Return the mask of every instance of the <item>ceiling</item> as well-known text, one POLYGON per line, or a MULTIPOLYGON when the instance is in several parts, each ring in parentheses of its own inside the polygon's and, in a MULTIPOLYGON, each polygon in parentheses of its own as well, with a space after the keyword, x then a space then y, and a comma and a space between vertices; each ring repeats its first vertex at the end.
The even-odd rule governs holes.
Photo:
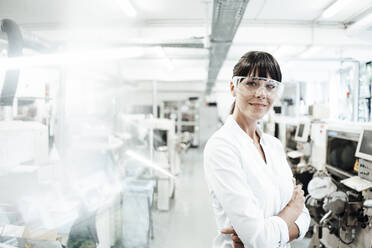
MULTIPOLYGON (((130 0, 137 12, 136 17, 128 17, 120 8, 120 0, 32 0, 0 0, 0 19, 9 18, 17 22, 25 31, 48 41, 61 45, 62 50, 81 50, 135 46, 141 48, 141 55, 120 61, 119 72, 124 79, 138 84, 145 91, 151 93, 151 85, 154 80, 158 82, 158 93, 174 98, 201 94, 205 92, 210 57, 209 52, 213 4, 212 0, 159 0, 155 1, 145 0, 130 0)), ((232 74, 232 68, 241 55, 250 50, 261 50, 270 52, 277 58, 283 68, 284 80, 306 80, 305 75, 315 75, 321 71, 334 69, 340 61, 348 60, 371 61, 372 33, 368 27, 358 32, 348 30, 348 26, 372 11, 372 0, 351 0, 335 16, 328 18, 321 17, 324 10, 336 1, 332 0, 249 0, 243 18, 221 67, 216 81, 213 87, 213 92, 225 92, 232 74), (304 68, 307 74, 300 74, 304 68)), ((2 41, 0 47, 7 45, 2 41)))

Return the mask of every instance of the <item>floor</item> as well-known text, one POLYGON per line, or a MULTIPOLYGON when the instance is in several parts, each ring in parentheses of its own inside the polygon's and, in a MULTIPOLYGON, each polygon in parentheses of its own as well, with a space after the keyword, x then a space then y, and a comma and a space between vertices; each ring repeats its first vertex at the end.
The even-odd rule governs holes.
POLYGON ((169 212, 160 212, 155 210, 153 214, 154 232, 154 237, 151 248, 169 248, 173 247, 182 248, 201 248, 212 247, 213 240, 216 235, 216 227, 212 208, 210 202, 206 184, 204 180, 201 149, 190 149, 185 155, 183 159, 183 170, 176 183, 176 190, 175 197, 169 212))
MULTIPOLYGON (((177 177, 175 198, 172 202, 170 211, 166 212, 162 212, 154 210, 153 214, 154 238, 151 243, 151 248, 205 248, 212 247, 213 240, 217 233, 213 211, 211 206, 207 188, 204 178, 202 151, 206 140, 217 128, 217 120, 208 117, 208 115, 215 115, 211 109, 206 109, 204 113, 199 116, 206 116, 206 120, 201 119, 201 144, 199 148, 189 149, 186 154, 182 155, 182 173, 177 177)), ((308 239, 293 243, 292 248, 307 248, 310 240, 308 239)))

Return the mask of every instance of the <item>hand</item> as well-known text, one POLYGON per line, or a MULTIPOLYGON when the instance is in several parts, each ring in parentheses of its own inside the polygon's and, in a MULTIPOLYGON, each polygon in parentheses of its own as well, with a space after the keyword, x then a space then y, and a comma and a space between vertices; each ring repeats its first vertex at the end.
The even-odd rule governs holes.
POLYGON ((278 216, 282 218, 287 224, 289 227, 296 220, 301 213, 304 206, 305 201, 304 192, 302 189, 302 185, 296 185, 294 188, 293 194, 291 199, 285 208, 280 212, 278 216))
POLYGON ((233 241, 233 248, 244 248, 244 245, 238 236, 233 228, 225 228, 221 230, 221 233, 226 234, 231 234, 231 238, 233 241))
POLYGON ((294 212, 295 210, 294 214, 299 215, 300 215, 305 203, 304 191, 302 190, 302 186, 300 183, 299 185, 295 185, 292 197, 288 204, 289 207, 293 208, 294 212))

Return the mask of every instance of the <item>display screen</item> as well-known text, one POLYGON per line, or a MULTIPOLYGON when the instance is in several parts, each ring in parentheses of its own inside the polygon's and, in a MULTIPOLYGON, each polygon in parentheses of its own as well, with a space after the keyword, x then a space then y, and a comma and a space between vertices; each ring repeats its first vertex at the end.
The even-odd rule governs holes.
POLYGON ((304 128, 304 124, 300 124, 299 126, 298 137, 303 137, 304 128))
POLYGON ((359 152, 362 153, 370 155, 372 155, 372 130, 364 130, 364 131, 360 147, 359 152))
POLYGON ((343 171, 347 172, 351 174, 358 174, 354 170, 354 165, 356 159, 354 155, 357 147, 357 142, 351 140, 329 136, 328 135, 326 163, 343 171))
POLYGON ((167 144, 167 132, 166 130, 162 130, 156 129, 152 132, 154 132, 154 147, 157 148, 161 146, 166 146, 167 144))

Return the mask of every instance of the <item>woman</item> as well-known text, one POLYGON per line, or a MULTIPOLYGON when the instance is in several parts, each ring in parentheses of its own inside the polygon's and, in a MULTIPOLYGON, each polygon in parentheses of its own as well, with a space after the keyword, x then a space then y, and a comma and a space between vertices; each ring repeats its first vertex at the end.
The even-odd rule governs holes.
POLYGON ((289 242, 297 238, 303 238, 309 226, 310 218, 308 211, 304 205, 304 194, 300 186, 295 186, 290 168, 287 163, 283 147, 278 139, 264 133, 257 127, 257 123, 270 109, 282 90, 281 75, 280 67, 275 59, 268 53, 255 51, 246 53, 234 67, 230 90, 235 99, 231 113, 225 123, 208 141, 204 151, 204 165, 206 178, 211 196, 219 233, 214 242, 213 248, 244 247, 271 248, 278 247, 290 247, 289 242))

